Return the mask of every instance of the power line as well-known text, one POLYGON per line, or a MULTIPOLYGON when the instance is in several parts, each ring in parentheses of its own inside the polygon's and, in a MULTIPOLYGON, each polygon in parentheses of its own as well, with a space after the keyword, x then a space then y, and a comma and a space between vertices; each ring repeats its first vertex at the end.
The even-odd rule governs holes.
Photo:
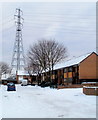
POLYGON ((56 13, 43 12, 45 11, 41 12, 35 13, 25 13, 25 16, 33 16, 31 15, 35 16, 39 15, 37 16, 53 16, 60 17, 58 16, 62 17, 66 17, 64 16, 71 17, 79 17, 80 15, 81 18, 86 17, 96 17, 96 14, 91 15, 79 14, 73 14, 75 13, 72 14, 68 13, 70 14, 66 14, 58 13, 60 14, 56 13))

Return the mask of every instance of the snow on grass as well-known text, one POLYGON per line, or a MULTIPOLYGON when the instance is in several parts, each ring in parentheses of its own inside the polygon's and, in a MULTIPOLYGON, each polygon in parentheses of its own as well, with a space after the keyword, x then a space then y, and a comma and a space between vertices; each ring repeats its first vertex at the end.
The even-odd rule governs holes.
MULTIPOLYGON (((43 88, 36 86, 24 86, 16 85, 16 91, 10 92, 6 91, 7 87, 2 85, 2 117, 5 118, 96 118, 96 96, 87 96, 83 94, 82 89, 83 88, 79 88, 69 89, 70 88, 65 89, 61 89, 57 90, 58 89, 43 88)), ((0 93, 1 95, 1 91, 0 89, 0 93)), ((0 100, 1 102, 1 97, 0 100)))
POLYGON ((0 86, 0 120, 2 119, 2 96, 1 85, 0 86))

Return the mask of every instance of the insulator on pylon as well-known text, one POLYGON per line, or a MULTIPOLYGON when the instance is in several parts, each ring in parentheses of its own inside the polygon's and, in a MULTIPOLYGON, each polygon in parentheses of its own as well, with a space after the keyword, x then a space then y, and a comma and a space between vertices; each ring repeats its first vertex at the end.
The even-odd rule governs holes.
POLYGON ((19 29, 17 29, 17 31, 22 31, 19 29))

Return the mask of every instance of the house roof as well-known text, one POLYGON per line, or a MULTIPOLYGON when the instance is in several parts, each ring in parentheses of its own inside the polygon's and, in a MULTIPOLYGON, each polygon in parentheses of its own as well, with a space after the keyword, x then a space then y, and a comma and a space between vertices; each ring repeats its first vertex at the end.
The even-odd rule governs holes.
MULTIPOLYGON (((25 75, 23 76, 30 76, 30 73, 29 75, 28 71, 19 70, 17 73, 17 75, 21 76, 25 75)), ((37 74, 33 74, 31 75, 35 75, 37 74)))
POLYGON ((88 53, 84 55, 77 57, 74 58, 63 62, 58 64, 54 66, 54 70, 57 69, 64 68, 65 67, 69 67, 75 65, 77 65, 89 56, 93 53, 95 52, 90 53, 92 52, 88 53))
MULTIPOLYGON (((80 63, 89 56, 94 53, 97 55, 95 52, 92 52, 85 54, 81 56, 76 57, 69 60, 64 61, 61 63, 57 64, 54 66, 54 70, 62 68, 69 67, 75 65, 79 65, 79 63, 80 63)), ((17 75, 23 75, 21 76, 26 75, 28 76, 30 74, 26 71, 18 71, 17 75)), ((37 74, 32 74, 35 75, 37 74)))
POLYGON ((25 75, 28 76, 30 74, 26 71, 20 70, 17 72, 17 75, 21 75, 21 76, 25 75))
POLYGON ((2 80, 6 80, 10 75, 11 74, 2 74, 1 78, 2 80))

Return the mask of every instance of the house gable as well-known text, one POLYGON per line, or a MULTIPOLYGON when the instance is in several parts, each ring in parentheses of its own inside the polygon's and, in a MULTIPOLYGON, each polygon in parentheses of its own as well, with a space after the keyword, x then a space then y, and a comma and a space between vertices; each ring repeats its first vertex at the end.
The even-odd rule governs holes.
POLYGON ((94 52, 91 54, 86 58, 82 61, 80 62, 79 67, 79 79, 98 79, 97 70, 98 72, 98 63, 97 65, 98 61, 98 55, 94 52))

